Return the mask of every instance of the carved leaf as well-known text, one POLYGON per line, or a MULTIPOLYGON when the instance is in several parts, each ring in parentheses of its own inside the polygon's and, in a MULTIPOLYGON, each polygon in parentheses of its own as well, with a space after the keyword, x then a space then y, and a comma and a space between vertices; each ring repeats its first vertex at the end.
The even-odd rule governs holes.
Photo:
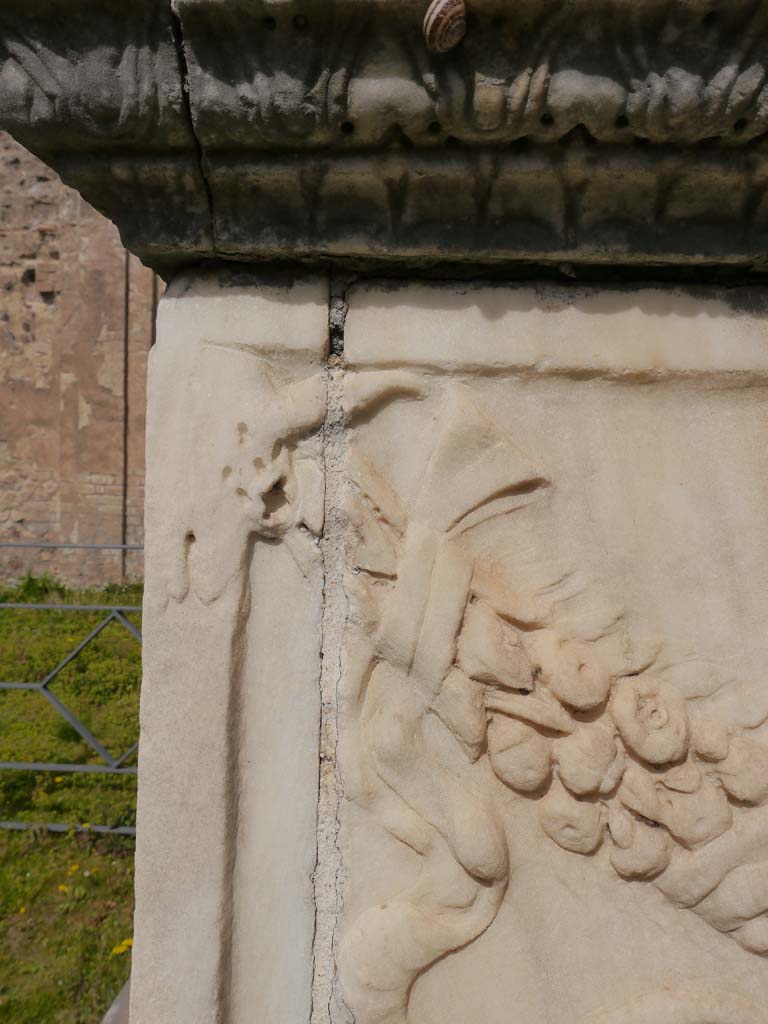
POLYGON ((489 691, 486 696, 486 707, 490 710, 531 723, 545 729, 568 734, 573 732, 575 728, 573 721, 567 713, 554 704, 532 695, 521 696, 507 692, 489 691))
POLYGON ((458 664, 467 675, 481 682, 519 691, 531 691, 534 685, 532 666, 517 631, 493 612, 487 605, 475 602, 468 606, 459 639, 458 652, 458 664))
POLYGON ((450 390, 442 416, 438 437, 426 470, 414 512, 415 519, 430 524, 440 531, 461 533, 484 519, 487 514, 483 511, 490 501, 511 494, 517 504, 526 503, 531 493, 548 483, 507 435, 481 412, 468 396, 467 389, 454 385, 450 390))
POLYGON ((474 762, 480 757, 485 747, 486 739, 487 715, 481 686, 458 669, 453 669, 447 676, 433 705, 432 709, 463 746, 470 760, 474 762))

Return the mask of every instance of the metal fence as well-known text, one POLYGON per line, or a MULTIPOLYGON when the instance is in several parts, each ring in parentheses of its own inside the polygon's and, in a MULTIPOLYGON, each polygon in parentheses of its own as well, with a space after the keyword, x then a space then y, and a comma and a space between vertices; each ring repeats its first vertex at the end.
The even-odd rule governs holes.
MULTIPOLYGON (((0 770, 11 771, 113 775, 136 775, 137 768, 126 764, 138 748, 138 740, 116 758, 66 704, 49 687, 63 670, 68 666, 113 622, 117 623, 141 644, 141 632, 126 616, 133 612, 141 612, 141 606, 113 604, 80 604, 0 602, 0 610, 28 610, 50 614, 65 612, 104 613, 104 617, 78 645, 48 671, 42 679, 34 682, 0 681, 0 691, 29 691, 42 695, 62 718, 72 727, 100 759, 102 763, 92 764, 9 761, 0 761, 0 770)), ((73 825, 8 821, 0 821, 0 828, 14 830, 40 829, 55 832, 81 831, 102 834, 135 835, 135 828, 94 825, 73 825)), ((112 545, 39 543, 29 542, 0 542, 0 548, 22 548, 84 550, 144 551, 142 546, 121 544, 112 545)))

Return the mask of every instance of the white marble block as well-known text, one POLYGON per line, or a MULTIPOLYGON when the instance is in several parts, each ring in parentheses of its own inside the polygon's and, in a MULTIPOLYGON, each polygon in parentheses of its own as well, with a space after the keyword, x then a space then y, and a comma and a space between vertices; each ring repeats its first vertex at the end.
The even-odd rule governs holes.
POLYGON ((347 289, 345 324, 328 356, 328 281, 196 276, 177 282, 163 303, 150 385, 146 676, 143 697, 133 1024, 768 1024, 768 302, 760 290, 361 282, 347 289))
POLYGON ((151 355, 148 424, 147 573, 137 869, 137 913, 131 1024, 212 1024, 216 1021, 307 1022, 311 1006, 314 905, 312 875, 316 859, 323 570, 317 537, 322 531, 324 506, 321 430, 326 412, 324 369, 328 333, 327 282, 314 277, 292 286, 278 282, 243 287, 206 277, 178 280, 161 303, 157 344, 151 355))

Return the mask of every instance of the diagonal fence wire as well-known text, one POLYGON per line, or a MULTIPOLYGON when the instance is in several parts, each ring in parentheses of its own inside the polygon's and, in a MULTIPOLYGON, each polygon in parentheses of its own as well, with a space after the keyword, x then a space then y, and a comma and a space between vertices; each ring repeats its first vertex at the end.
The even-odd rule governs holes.
MULTIPOLYGON (((133 743, 120 757, 114 757, 100 741, 65 703, 49 689, 50 684, 113 622, 119 623, 137 642, 142 643, 142 633, 128 617, 129 613, 142 611, 141 606, 110 604, 105 605, 48 603, 0 602, 0 609, 12 610, 74 612, 90 613, 103 612, 105 616, 76 647, 57 663, 41 680, 34 682, 0 681, 0 691, 26 691, 40 693, 61 717, 70 725, 101 760, 104 764, 0 761, 0 770, 14 771, 53 772, 59 774, 124 775, 137 775, 137 767, 125 765, 138 750, 138 742, 133 743)), ((86 826, 0 821, 0 829, 19 831, 24 830, 42 830, 67 833, 71 830, 100 834, 135 835, 135 827, 86 826)), ((144 550, 140 545, 110 545, 0 542, 0 548, 57 548, 81 550, 144 550)))

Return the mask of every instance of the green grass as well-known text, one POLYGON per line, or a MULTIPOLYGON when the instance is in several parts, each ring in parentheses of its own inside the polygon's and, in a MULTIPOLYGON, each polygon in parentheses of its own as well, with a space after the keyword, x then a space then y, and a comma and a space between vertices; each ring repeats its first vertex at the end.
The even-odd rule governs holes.
POLYGON ((59 836, 12 833, 0 835, 0 1021, 4 1024, 97 1024, 130 973, 130 951, 121 944, 132 935, 133 887, 133 842, 115 837, 98 838, 82 835, 59 836))
MULTIPOLYGON (((0 1024, 97 1024, 130 972, 130 949, 120 944, 132 934, 133 840, 70 832, 65 835, 0 831, 0 1024)), ((50 688, 115 756, 121 754, 137 739, 140 645, 121 625, 112 622, 61 674, 50 688)), ((135 776, 100 776, 0 771, 0 820, 89 825, 133 825, 135 812, 135 776)), ((100 622, 100 613, 0 610, 0 680, 38 682, 100 622)), ((0 760, 98 764, 101 759, 41 695, 26 691, 0 692, 0 760)), ((70 592, 49 578, 27 578, 14 587, 0 587, 0 602, 113 603, 137 606, 141 601, 141 586, 70 592)), ((140 614, 129 616, 140 627, 140 614)))

